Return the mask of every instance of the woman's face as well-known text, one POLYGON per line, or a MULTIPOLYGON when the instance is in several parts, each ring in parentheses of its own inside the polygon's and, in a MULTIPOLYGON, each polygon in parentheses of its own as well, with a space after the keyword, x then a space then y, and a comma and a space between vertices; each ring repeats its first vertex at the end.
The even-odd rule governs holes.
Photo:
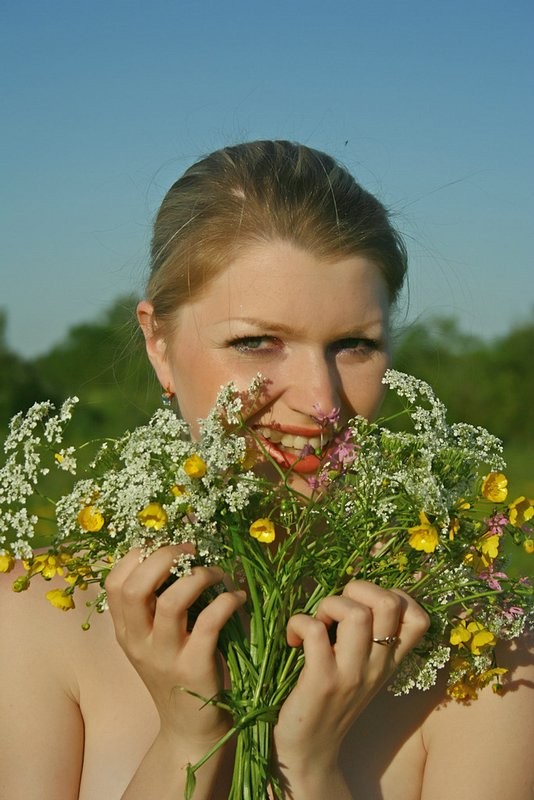
MULTIPOLYGON (((162 386, 175 393, 183 417, 190 425, 195 436, 198 432, 198 419, 207 415, 221 386, 231 381, 244 390, 259 371, 267 380, 267 392, 249 419, 274 459, 283 466, 295 463, 296 455, 309 443, 315 449, 322 432, 315 419, 318 407, 326 413, 339 408, 341 424, 356 414, 371 418, 376 414, 383 394, 381 379, 389 363, 388 290, 379 269, 365 256, 350 256, 327 262, 289 243, 280 241, 252 246, 241 253, 223 272, 210 282, 200 296, 178 309, 176 328, 166 341, 152 335, 152 308, 146 301, 139 305, 139 318, 146 336, 148 352, 162 386)), ((304 459, 294 465, 295 471, 307 472, 304 459)))

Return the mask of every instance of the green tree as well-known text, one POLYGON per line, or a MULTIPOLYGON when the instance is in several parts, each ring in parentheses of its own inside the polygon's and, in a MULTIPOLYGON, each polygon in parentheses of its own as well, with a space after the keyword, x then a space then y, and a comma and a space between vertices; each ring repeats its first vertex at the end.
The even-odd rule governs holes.
POLYGON ((401 336, 394 357, 395 367, 428 381, 448 408, 451 419, 464 421, 486 427, 507 442, 522 442, 524 446, 534 445, 534 421, 531 409, 531 399, 534 388, 534 375, 530 366, 532 359, 531 353, 534 340, 534 319, 515 327, 507 334, 488 342, 462 333, 455 320, 438 318, 409 326, 401 336))
POLYGON ((135 321, 135 297, 130 296, 116 300, 96 321, 84 323, 73 327, 62 342, 45 355, 35 360, 35 368, 41 382, 49 393, 62 398, 77 394, 81 402, 74 421, 77 436, 88 438, 118 434, 145 421, 159 401, 159 389, 149 366, 135 321))
POLYGON ((10 419, 14 414, 21 410, 25 411, 35 402, 49 398, 47 387, 43 386, 33 363, 23 359, 10 350, 6 341, 6 330, 7 320, 5 312, 0 311, 0 372, 2 379, 0 386, 0 428, 5 430, 10 419))

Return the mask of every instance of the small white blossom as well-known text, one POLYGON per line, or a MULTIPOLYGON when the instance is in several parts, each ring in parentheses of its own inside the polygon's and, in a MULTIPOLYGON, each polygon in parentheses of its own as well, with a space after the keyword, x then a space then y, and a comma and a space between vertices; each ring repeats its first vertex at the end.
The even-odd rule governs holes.
MULTIPOLYGON (((350 576, 410 592, 428 611, 433 622, 424 640, 403 660, 389 690, 399 693, 434 685, 438 673, 459 651, 449 644, 450 630, 472 619, 499 639, 516 638, 528 623, 534 605, 524 584, 504 577, 502 591, 489 584, 502 565, 483 553, 480 542, 486 531, 483 516, 470 507, 479 497, 482 470, 503 468, 502 444, 484 429, 464 424, 448 424, 445 408, 426 383, 390 369, 384 379, 405 401, 409 430, 399 432, 357 416, 331 445, 329 459, 315 478, 311 500, 292 490, 290 482, 268 483, 247 466, 256 439, 246 424, 267 384, 259 374, 244 393, 232 385, 222 387, 213 410, 200 423, 198 441, 193 441, 187 424, 168 409, 157 410, 147 424, 101 444, 84 474, 76 448, 62 442, 77 398, 69 399, 56 414, 51 403, 38 404, 13 419, 5 445, 6 461, 0 472, 0 556, 27 559, 31 569, 35 531, 48 492, 41 489, 54 465, 71 477, 71 490, 43 511, 57 525, 50 552, 67 557, 71 580, 102 584, 112 564, 135 547, 143 560, 164 545, 188 545, 177 556, 170 572, 179 579, 198 565, 221 565, 236 586, 252 586, 254 602, 247 610, 254 615, 251 640, 232 639, 231 646, 238 648, 240 673, 234 685, 247 686, 250 676, 262 674, 271 662, 261 662, 262 637, 281 661, 288 655, 284 629, 292 613, 314 613, 322 597, 341 592, 350 576)), ((479 655, 465 647, 460 653, 476 677, 491 665, 492 645, 479 655)), ((98 612, 108 608, 104 590, 93 604, 98 612)), ((303 660, 299 658, 290 672, 295 680, 303 660)), ((241 696, 236 699, 237 717, 246 706, 241 696)), ((448 680, 466 679, 461 669, 448 680)), ((277 683, 269 678, 261 690, 277 683)))

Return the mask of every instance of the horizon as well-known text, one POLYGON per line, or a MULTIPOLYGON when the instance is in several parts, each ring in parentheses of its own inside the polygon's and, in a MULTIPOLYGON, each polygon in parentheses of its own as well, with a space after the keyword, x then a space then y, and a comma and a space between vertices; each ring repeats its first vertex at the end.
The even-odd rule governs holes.
POLYGON ((149 6, 96 0, 89 7, 53 0, 45 8, 34 0, 24 0, 7 8, 0 38, 4 68, 4 151, 1 309, 7 313, 7 346, 24 357, 34 357, 62 340, 71 326, 95 319, 115 297, 143 291, 151 221, 166 189, 188 165, 205 153, 237 141, 259 138, 292 138, 326 151, 344 163, 362 185, 385 203, 406 240, 410 257, 409 320, 456 316, 463 332, 492 340, 531 316, 534 305, 534 274, 531 251, 534 109, 531 101, 534 55, 530 40, 534 7, 524 0, 507 9, 493 0, 441 5, 415 0, 405 3, 343 0, 328 12, 318 0, 275 1, 268 8, 235 0, 231 9, 213 0, 196 2, 157 0, 149 6))

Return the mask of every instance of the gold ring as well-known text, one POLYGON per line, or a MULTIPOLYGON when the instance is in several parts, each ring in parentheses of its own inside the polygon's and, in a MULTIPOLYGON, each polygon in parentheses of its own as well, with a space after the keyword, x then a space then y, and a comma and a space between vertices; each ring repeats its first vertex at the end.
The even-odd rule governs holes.
POLYGON ((394 635, 386 636, 387 637, 377 638, 373 637, 371 642, 387 646, 391 646, 395 645, 398 640, 398 636, 394 635))

